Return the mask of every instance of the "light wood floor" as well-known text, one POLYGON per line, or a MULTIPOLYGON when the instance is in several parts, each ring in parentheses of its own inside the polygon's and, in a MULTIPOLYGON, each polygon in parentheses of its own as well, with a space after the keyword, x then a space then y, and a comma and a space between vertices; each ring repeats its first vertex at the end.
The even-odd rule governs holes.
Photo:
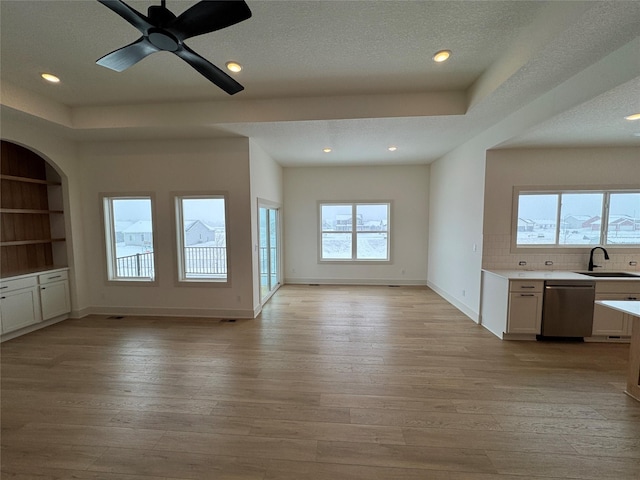
POLYGON ((96 316, 68 321, 2 344, 2 478, 143 480, 152 478, 238 480, 455 480, 593 479, 636 480, 640 479, 640 404, 623 394, 629 346, 617 344, 574 344, 500 341, 426 288, 287 286, 279 290, 258 319, 227 323, 204 319, 132 317, 117 319, 96 316))

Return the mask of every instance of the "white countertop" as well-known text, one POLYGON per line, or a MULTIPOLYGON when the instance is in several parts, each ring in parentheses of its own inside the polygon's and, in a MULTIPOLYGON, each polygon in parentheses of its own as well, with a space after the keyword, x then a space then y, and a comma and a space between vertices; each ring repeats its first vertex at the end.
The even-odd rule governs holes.
MULTIPOLYGON (((508 279, 543 280, 573 280, 614 281, 640 281, 640 276, 634 277, 593 277, 570 271, 546 271, 512 270, 491 270, 483 269, 483 271, 508 279)), ((628 272, 635 274, 640 274, 640 272, 628 272)))
POLYGON ((605 300, 600 301, 596 301, 595 303, 632 315, 640 317, 640 301, 621 301, 605 300))

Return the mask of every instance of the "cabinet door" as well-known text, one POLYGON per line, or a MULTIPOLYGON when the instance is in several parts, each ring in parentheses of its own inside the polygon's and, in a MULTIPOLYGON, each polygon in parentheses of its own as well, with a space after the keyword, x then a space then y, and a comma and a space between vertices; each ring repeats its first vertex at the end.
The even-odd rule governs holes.
MULTIPOLYGON (((594 313, 592 335, 597 336, 621 336, 628 335, 627 330, 627 326, 626 315, 622 312, 597 304, 594 307, 594 313)), ((606 294, 606 298, 597 295, 595 300, 625 300, 628 295, 620 294, 606 294)))
POLYGON ((507 329, 508 333, 539 334, 541 323, 541 294, 537 293, 511 293, 509 297, 509 308, 507 329))
POLYGON ((39 322, 41 318, 40 315, 37 288, 33 288, 23 289, 5 293, 0 298, 0 311, 1 327, 2 333, 7 333, 32 324, 39 322))
POLYGON ((40 287, 40 298, 42 309, 42 315, 43 321, 70 312, 68 281, 66 281, 55 282, 44 285, 40 287))

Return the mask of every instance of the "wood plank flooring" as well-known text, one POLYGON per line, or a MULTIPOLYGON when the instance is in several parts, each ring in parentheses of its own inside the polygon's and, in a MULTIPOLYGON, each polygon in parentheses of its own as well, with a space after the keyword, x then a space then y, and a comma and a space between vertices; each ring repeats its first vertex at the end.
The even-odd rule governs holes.
POLYGON ((398 287, 285 286, 277 292, 258 319, 232 322, 204 319, 144 317, 111 318, 96 316, 64 322, 1 344, 1 467, 3 479, 106 479, 123 480, 164 479, 271 480, 484 480, 563 479, 634 480, 640 479, 640 404, 623 394, 630 346, 618 344, 584 344, 500 341, 425 287, 398 287))

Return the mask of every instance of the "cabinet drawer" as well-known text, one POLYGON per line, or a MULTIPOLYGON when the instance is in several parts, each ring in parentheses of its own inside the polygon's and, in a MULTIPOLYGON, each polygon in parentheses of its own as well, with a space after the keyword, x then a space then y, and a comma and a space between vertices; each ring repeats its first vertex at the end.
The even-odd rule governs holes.
POLYGON ((640 281, 633 280, 629 281, 596 281, 596 294, 606 293, 627 294, 636 294, 640 295, 640 281))
POLYGON ((510 292, 515 293, 519 292, 540 293, 543 291, 543 286, 544 282, 540 281, 512 280, 509 285, 510 292))
POLYGON ((29 277, 20 278, 12 280, 3 280, 0 284, 0 292, 4 293, 24 288, 32 287, 37 285, 35 277, 31 276, 29 277))
POLYGON ((53 282, 56 282, 68 279, 68 272, 65 270, 60 270, 38 275, 38 283, 41 285, 53 282))

